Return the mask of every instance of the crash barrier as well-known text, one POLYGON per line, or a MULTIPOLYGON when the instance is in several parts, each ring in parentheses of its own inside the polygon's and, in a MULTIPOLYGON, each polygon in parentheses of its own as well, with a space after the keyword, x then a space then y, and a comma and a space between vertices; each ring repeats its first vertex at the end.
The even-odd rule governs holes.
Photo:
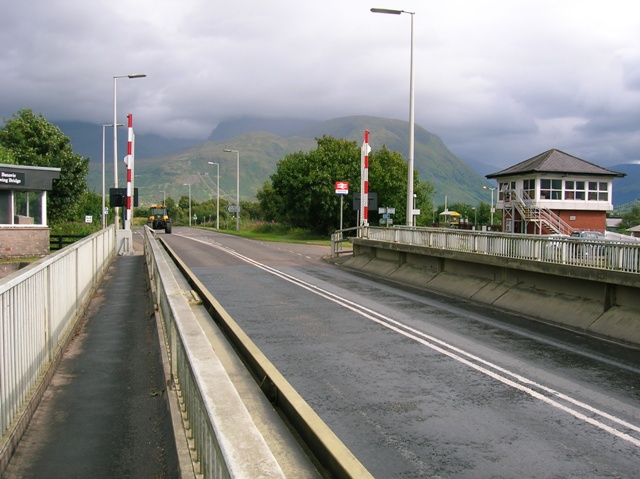
POLYGON ((195 473, 204 478, 265 477, 279 478, 284 476, 279 466, 250 417, 231 381, 225 374, 224 369, 190 309, 189 304, 173 275, 163 250, 154 237, 152 230, 145 226, 145 254, 157 312, 161 317, 168 353, 171 380, 180 400, 184 426, 189 441, 195 473))
POLYGON ((188 302, 170 271, 167 256, 177 265, 212 318, 228 339, 273 405, 286 420, 322 469, 332 478, 373 478, 370 474, 291 386, 197 279, 188 270, 166 244, 163 250, 154 238, 153 231, 145 227, 145 252, 157 309, 161 316, 170 359, 171 378, 180 398, 191 447, 194 452, 196 473, 205 478, 232 477, 283 477, 283 474, 264 440, 248 415, 246 409, 189 307, 188 302))
POLYGON ((634 261, 638 254, 637 245, 606 245, 595 241, 582 242, 559 239, 557 250, 554 241, 528 237, 521 238, 485 235, 475 238, 469 234, 413 233, 404 235, 406 242, 394 241, 394 236, 386 236, 387 232, 369 230, 361 237, 351 238, 353 253, 352 257, 336 259, 342 266, 422 289, 447 294, 462 300, 488 304, 523 316, 634 347, 640 346, 640 281, 634 261), (613 258, 625 260, 624 267, 613 268, 613 258), (549 248, 554 248, 555 255, 542 254, 549 248), (415 244, 419 236, 423 237, 425 244, 415 244), (414 244, 409 244, 408 235, 414 244), (593 254, 597 259, 589 259, 593 254))
MULTIPOLYGON (((531 235, 487 232, 437 228, 415 228, 397 226, 392 228, 367 226, 359 228, 357 237, 366 239, 398 244, 419 246, 523 260, 578 266, 614 271, 640 273, 640 242, 617 240, 588 240, 558 235, 531 235)), ((349 238, 341 231, 337 231, 334 235, 337 240, 332 248, 333 255, 337 257, 338 243, 349 238)))
POLYGON ((2 429, 2 441, 0 445, 0 476, 4 470, 42 396, 82 313, 115 253, 115 227, 111 226, 85 238, 0 280, 0 425, 2 429))

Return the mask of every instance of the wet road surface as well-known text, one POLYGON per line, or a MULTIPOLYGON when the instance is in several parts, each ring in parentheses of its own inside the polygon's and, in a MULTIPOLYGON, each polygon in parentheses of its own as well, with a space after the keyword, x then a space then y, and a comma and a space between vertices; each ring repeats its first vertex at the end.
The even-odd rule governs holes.
POLYGON ((430 477, 467 478, 632 478, 640 475, 640 352, 583 336, 469 302, 381 282, 321 261, 321 256, 330 252, 328 247, 267 243, 196 230, 176 228, 173 234, 164 237, 234 319, 376 478, 430 477))

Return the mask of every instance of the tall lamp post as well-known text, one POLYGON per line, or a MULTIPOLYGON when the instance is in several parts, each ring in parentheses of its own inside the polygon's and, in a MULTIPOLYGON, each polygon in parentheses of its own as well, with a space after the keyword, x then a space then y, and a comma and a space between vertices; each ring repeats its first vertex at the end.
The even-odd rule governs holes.
POLYGON ((189 226, 191 226, 192 225, 191 220, 191 184, 183 184, 184 186, 188 186, 189 188, 189 226))
POLYGON ((487 190, 487 189, 491 191, 491 205, 490 209, 491 225, 493 225, 494 221, 494 210, 495 212, 494 203, 494 194, 493 192, 498 188, 494 187, 488 187, 485 185, 483 185, 483 189, 487 190))
MULTIPOLYGON (((105 155, 105 131, 106 127, 112 127, 114 124, 103 124, 102 127, 102 202, 101 204, 102 208, 101 213, 102 223, 101 223, 103 230, 106 226, 105 207, 105 155)), ((123 124, 117 124, 116 127, 123 126, 123 124)))
POLYGON ((407 193, 406 222, 407 226, 414 226, 414 210, 413 206, 414 180, 414 112, 414 18, 415 12, 400 10, 377 8, 371 8, 370 12, 377 13, 399 15, 403 13, 411 15, 411 38, 410 61, 410 94, 409 117, 409 144, 408 167, 407 193))
POLYGON ((224 152, 232 153, 236 153, 237 165, 237 183, 236 188, 237 192, 236 197, 236 231, 240 231, 240 178, 239 173, 240 175, 239 164, 239 150, 223 149, 224 152))
POLYGON ((208 164, 215 165, 216 165, 217 169, 216 170, 217 185, 216 190, 216 229, 219 229, 219 182, 220 178, 219 173, 219 163, 209 161, 208 164))
MULTIPOLYGON (((116 87, 118 78, 127 78, 131 79, 138 78, 142 78, 148 76, 145 74, 129 74, 125 75, 113 75, 113 125, 117 124, 117 98, 116 87)), ((118 188, 118 171, 117 164, 118 166, 117 145, 117 128, 114 128, 113 139, 114 175, 114 188, 118 188)), ((114 207, 115 213, 115 221, 116 229, 119 229, 119 209, 114 207)))

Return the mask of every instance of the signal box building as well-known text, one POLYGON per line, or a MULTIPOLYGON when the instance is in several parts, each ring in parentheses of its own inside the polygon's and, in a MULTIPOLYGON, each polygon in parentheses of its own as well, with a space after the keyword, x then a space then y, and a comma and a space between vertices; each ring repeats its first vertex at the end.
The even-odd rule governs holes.
POLYGON ((626 176, 625 174, 606 169, 556 149, 552 149, 506 169, 486 176, 486 178, 498 181, 498 195, 496 208, 503 211, 502 223, 504 232, 535 234, 570 234, 576 231, 589 230, 603 233, 606 229, 606 212, 613 209, 613 179, 626 176))

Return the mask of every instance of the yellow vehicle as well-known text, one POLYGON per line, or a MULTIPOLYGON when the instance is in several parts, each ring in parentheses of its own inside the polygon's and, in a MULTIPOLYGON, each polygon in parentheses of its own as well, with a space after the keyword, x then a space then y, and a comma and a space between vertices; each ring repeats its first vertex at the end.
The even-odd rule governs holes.
POLYGON ((155 230, 164 229, 167 234, 171 234, 171 220, 168 213, 168 209, 163 205, 154 205, 150 207, 149 215, 147 222, 147 226, 155 230))

